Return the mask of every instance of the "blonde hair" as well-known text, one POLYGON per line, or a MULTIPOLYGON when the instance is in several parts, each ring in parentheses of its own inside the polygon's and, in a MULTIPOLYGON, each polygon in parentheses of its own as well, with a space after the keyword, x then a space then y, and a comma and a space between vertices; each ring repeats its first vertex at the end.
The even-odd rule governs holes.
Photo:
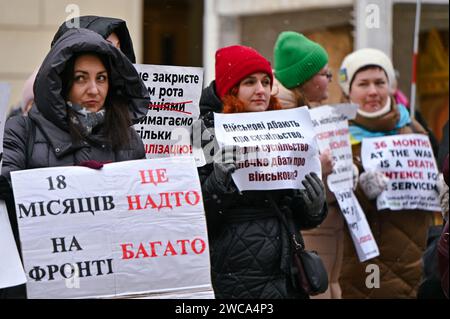
POLYGON ((310 106, 310 103, 303 92, 302 88, 301 86, 297 86, 291 90, 294 96, 297 106, 310 106))

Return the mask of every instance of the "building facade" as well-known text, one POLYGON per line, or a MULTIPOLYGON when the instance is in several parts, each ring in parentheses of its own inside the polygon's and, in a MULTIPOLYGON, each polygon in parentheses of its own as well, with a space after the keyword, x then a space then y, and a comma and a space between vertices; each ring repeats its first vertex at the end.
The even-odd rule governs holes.
MULTIPOLYGON (((412 57, 415 5, 416 0, 128 0, 100 0, 96 1, 80 0, 0 0, 0 40, 2 47, 0 54, 0 81, 12 83, 11 105, 20 102, 22 86, 26 79, 41 62, 49 50, 51 40, 61 22, 77 15, 100 15, 126 19, 133 41, 138 63, 166 64, 192 66, 203 66, 205 71, 205 87, 214 77, 214 54, 218 48, 232 44, 242 44, 254 47, 271 61, 273 60, 273 46, 279 33, 288 30, 300 32, 324 46, 330 56, 330 67, 334 76, 330 89, 329 103, 339 102, 341 97, 337 79, 337 72, 343 57, 355 49, 366 47, 374 47, 382 50, 392 58, 395 67, 399 72, 399 87, 409 98, 412 67, 412 57)), ((433 130, 439 136, 443 121, 448 119, 448 46, 449 0, 421 0, 420 48, 418 70, 418 92, 417 107, 425 116, 433 130)))

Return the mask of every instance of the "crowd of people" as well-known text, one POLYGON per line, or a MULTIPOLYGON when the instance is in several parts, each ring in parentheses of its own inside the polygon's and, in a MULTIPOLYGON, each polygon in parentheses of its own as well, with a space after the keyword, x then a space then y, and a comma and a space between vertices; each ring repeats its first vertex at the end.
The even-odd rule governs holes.
MULTIPOLYGON (((410 116, 404 97, 395 90, 395 70, 389 58, 378 49, 359 49, 346 56, 341 65, 339 77, 343 100, 358 105, 357 115, 349 124, 354 166, 355 193, 362 207, 379 248, 380 256, 367 262, 359 262, 340 207, 326 180, 333 171, 333 160, 329 150, 320 153, 322 176, 309 172, 301 182, 304 188, 255 191, 239 191, 231 176, 237 168, 239 153, 235 148, 222 148, 212 162, 198 169, 202 189, 209 240, 212 284, 216 298, 310 298, 299 285, 288 234, 275 210, 283 212, 292 230, 303 233, 306 248, 317 251, 324 261, 330 287, 317 298, 416 298, 424 281, 422 256, 427 247, 427 231, 433 224, 433 213, 424 211, 377 211, 376 198, 386 187, 386 178, 380 171, 365 171, 361 162, 361 143, 364 138, 416 133, 427 135, 433 134, 410 116), (380 287, 372 290, 366 286, 366 266, 369 262, 380 266, 380 287)), ((12 171, 37 168, 78 165, 98 169, 107 163, 145 158, 144 144, 132 126, 146 116, 150 99, 148 91, 133 65, 136 61, 130 36, 125 21, 104 17, 85 16, 80 18, 80 28, 71 29, 64 22, 56 33, 47 56, 25 85, 22 102, 5 124, 3 162, 0 180, 0 198, 6 201, 11 225, 20 252, 20 242, 10 175, 12 171)), ((242 45, 234 45, 221 48, 215 54, 215 78, 202 92, 200 103, 200 121, 213 140, 214 113, 264 112, 306 106, 310 109, 320 107, 328 97, 328 86, 332 79, 326 49, 296 31, 281 32, 274 44, 273 68, 268 60, 255 49, 242 45)), ((444 180, 439 188, 444 224, 438 243, 441 271, 436 271, 438 289, 448 297, 448 147, 441 146, 437 155, 444 180)), ((26 298, 25 284, 0 290, 1 298, 26 298)))

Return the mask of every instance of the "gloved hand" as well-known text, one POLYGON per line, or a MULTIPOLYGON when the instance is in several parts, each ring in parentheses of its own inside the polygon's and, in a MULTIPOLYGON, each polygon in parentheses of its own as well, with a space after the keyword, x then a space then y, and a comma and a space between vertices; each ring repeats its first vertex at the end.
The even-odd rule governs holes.
POLYGON ((362 173, 359 177, 359 184, 361 188, 369 200, 373 200, 383 192, 389 180, 383 173, 376 171, 367 171, 362 173))
POLYGON ((7 201, 8 200, 12 199, 13 195, 12 188, 10 183, 7 178, 2 175, 0 175, 0 199, 7 201))
POLYGON ((357 187, 359 178, 359 171, 358 167, 354 164, 352 164, 353 168, 353 191, 355 191, 357 187))
POLYGON ((323 183, 313 171, 312 173, 305 175, 305 180, 301 181, 305 188, 304 190, 300 190, 300 194, 303 200, 306 212, 312 216, 318 216, 322 211, 323 207, 325 203, 325 188, 323 183))
POLYGON ((82 166, 87 167, 93 169, 100 169, 106 164, 110 163, 110 161, 106 162, 101 162, 93 160, 85 160, 87 161, 82 161, 74 165, 78 166, 82 166))
POLYGON ((444 179, 442 172, 439 176, 437 183, 437 189, 439 193, 439 199, 441 208, 441 212, 444 219, 448 221, 449 203, 449 188, 445 182, 444 179))
POLYGON ((224 193, 228 193, 236 191, 236 186, 235 186, 231 176, 236 169, 236 162, 239 161, 238 154, 240 154, 238 146, 228 145, 221 149, 222 150, 215 155, 213 165, 214 169, 213 174, 214 174, 214 178, 217 184, 216 186, 224 193))
POLYGON ((231 175, 236 169, 236 162, 239 161, 240 154, 238 146, 224 146, 213 158, 213 171, 208 178, 202 185, 203 190, 211 194, 215 195, 235 192, 237 189, 232 179, 231 175))

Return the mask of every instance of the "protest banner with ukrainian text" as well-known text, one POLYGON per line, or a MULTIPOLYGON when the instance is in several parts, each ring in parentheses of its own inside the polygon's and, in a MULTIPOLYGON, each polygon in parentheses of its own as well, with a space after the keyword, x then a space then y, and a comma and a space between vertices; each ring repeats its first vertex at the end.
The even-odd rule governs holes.
POLYGON ((379 249, 371 230, 365 215, 353 191, 353 159, 348 126, 348 119, 353 119, 356 115, 357 105, 351 104, 339 104, 335 105, 326 105, 311 109, 310 112, 317 138, 318 145, 321 152, 330 150, 334 162, 333 171, 327 178, 327 183, 328 187, 334 194, 341 211, 345 219, 360 262, 366 261, 379 255, 379 249))
POLYGON ((204 292, 212 298, 207 232, 200 185, 194 160, 190 157, 172 158, 131 161, 109 164, 98 170, 81 167, 59 167, 13 172, 12 177, 25 271, 28 277, 27 290, 28 298, 60 298, 115 297, 176 295, 177 291, 194 294, 204 292))
MULTIPOLYGON (((6 203, 2 200, 0 200, 0 280, 0 289, 26 283, 26 278, 13 235, 7 209, 6 203)), ((0 83, 0 171, 3 163, 3 140, 5 123, 8 107, 10 92, 10 85, 6 83, 0 83)))
POLYGON ((357 105, 349 104, 340 104, 336 105, 326 105, 311 109, 310 113, 317 139, 320 151, 330 150, 334 163, 333 172, 328 177, 327 182, 329 189, 333 192, 340 190, 347 190, 353 188, 353 161, 352 152, 349 135, 348 120, 356 115, 356 111, 357 105))
POLYGON ((237 168, 232 177, 239 190, 294 189, 305 189, 301 182, 308 173, 314 172, 320 177, 322 172, 318 155, 318 149, 310 116, 307 107, 286 110, 230 114, 223 114, 215 113, 215 132, 218 143, 221 148, 227 145, 234 145, 239 146, 240 158, 237 163, 237 168))
POLYGON ((199 167, 204 164, 203 152, 201 152, 200 135, 195 139, 200 144, 195 148, 191 139, 192 125, 200 116, 199 103, 202 90, 203 78, 203 68, 195 67, 135 64, 134 65, 150 94, 150 100, 149 110, 145 118, 134 126, 144 143, 147 158, 156 158, 174 156, 194 156, 199 167))

